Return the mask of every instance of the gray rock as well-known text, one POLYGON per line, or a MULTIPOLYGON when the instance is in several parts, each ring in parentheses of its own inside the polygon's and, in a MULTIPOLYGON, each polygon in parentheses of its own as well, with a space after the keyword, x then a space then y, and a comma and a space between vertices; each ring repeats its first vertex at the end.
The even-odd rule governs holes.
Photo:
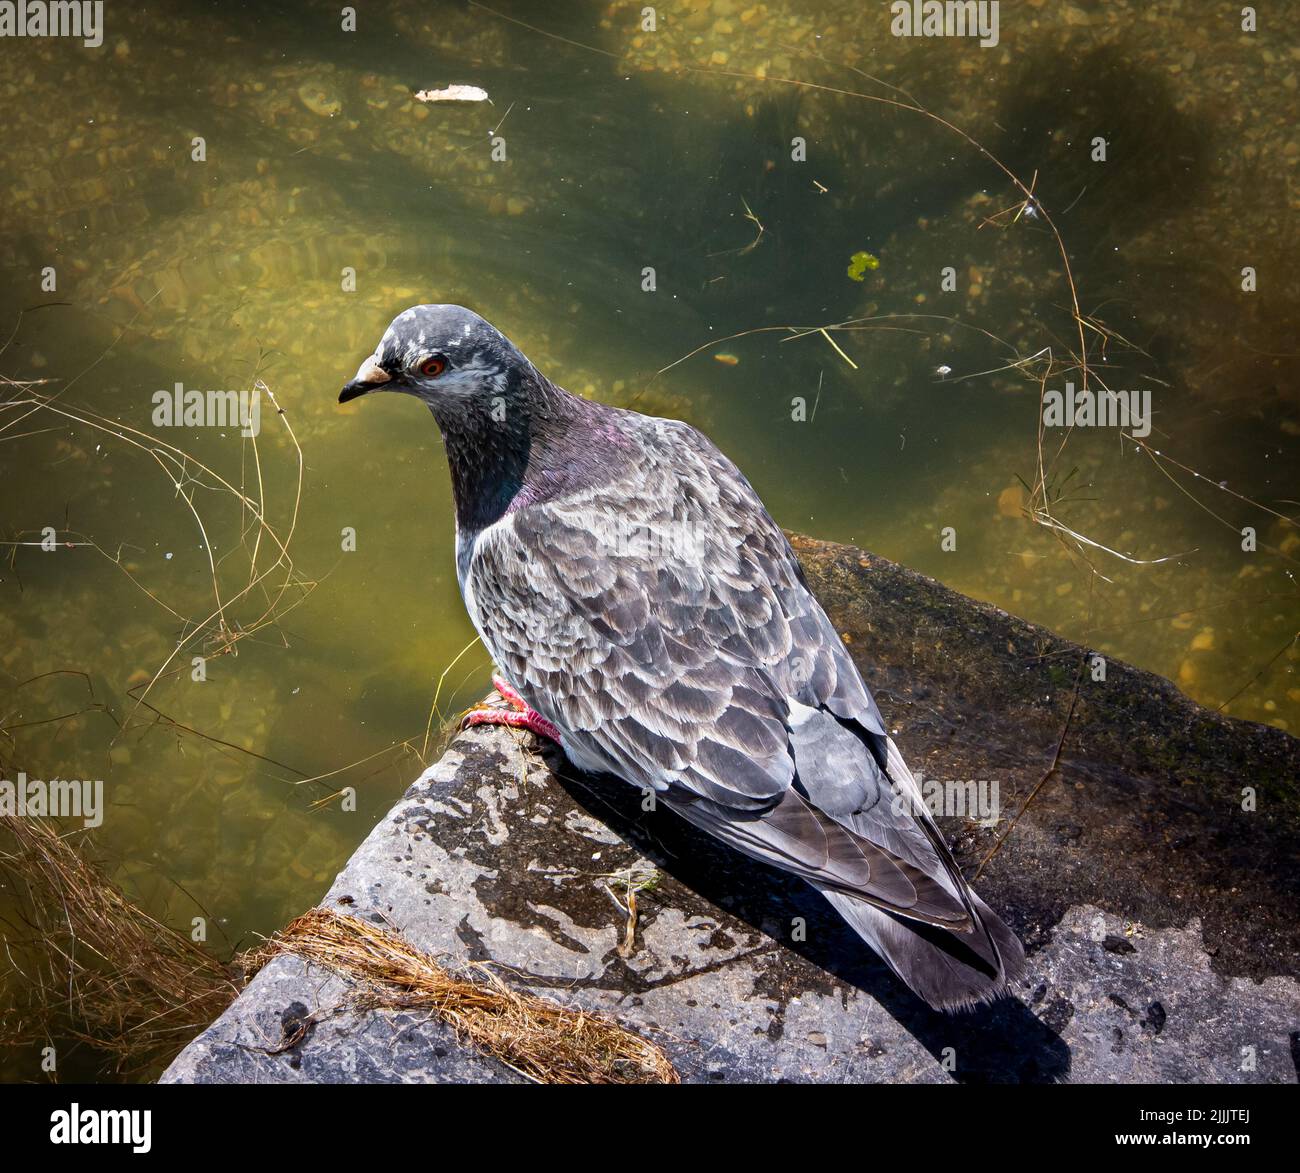
MULTIPOLYGON (((1294 835, 1300 744, 1280 731, 1231 720, 1198 707, 1163 680, 1112 660, 1104 683, 1076 673, 1085 650, 913 573, 847 547, 799 541, 810 582, 856 653, 913 768, 938 779, 997 781, 1002 809, 999 820, 941 819, 969 873, 988 852, 1048 769, 1074 698, 1059 764, 980 876, 979 890, 1022 934, 1030 951, 1027 977, 1014 997, 967 1015, 939 1016, 915 999, 804 884, 733 854, 664 811, 643 812, 639 793, 617 780, 578 775, 558 752, 512 730, 479 728, 461 734, 360 846, 321 903, 395 926, 416 946, 445 958, 497 961, 510 981, 563 1003, 599 1011, 662 1044, 686 1081, 1296 1081, 1291 1038, 1300 1027, 1294 835), (632 951, 620 954, 627 919, 611 892, 629 871, 658 880, 638 893, 639 919, 632 951), (1241 810, 1241 786, 1256 787, 1258 810, 1241 810)), ((223 1016, 186 1048, 164 1075, 164 1082, 301 1081, 517 1081, 520 1076, 458 1044, 446 1026, 406 1013, 350 1013, 343 981, 283 955, 265 968, 223 1016), (306 1012, 319 1020, 292 1049, 280 1049, 306 1012)))

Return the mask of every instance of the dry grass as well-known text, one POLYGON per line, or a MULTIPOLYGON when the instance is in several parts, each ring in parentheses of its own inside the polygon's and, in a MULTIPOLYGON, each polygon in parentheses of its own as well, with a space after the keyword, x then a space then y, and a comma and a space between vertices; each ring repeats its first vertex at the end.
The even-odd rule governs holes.
MULTIPOLYGON (((355 987, 348 1008, 430 1012, 454 1028, 463 1041, 538 1083, 677 1083, 679 1077, 660 1047, 598 1016, 514 991, 486 965, 472 964, 456 975, 395 933, 355 917, 318 908, 300 916, 268 942, 224 965, 198 944, 140 909, 64 836, 42 819, 4 818, 0 868, 16 901, 15 920, 4 924, 9 983, 23 995, 0 1016, 0 1047, 30 1047, 69 1039, 108 1056, 118 1072, 139 1073, 168 1060, 227 1008, 249 978, 278 953, 287 952, 339 973, 355 987)), ((284 1046, 292 1046, 311 1024, 308 1020, 284 1046)))
MULTIPOLYGON (((299 575, 290 552, 302 504, 305 460, 287 414, 267 384, 256 378, 248 393, 268 403, 295 453, 294 493, 285 522, 273 525, 257 436, 251 436, 242 452, 238 484, 204 463, 187 450, 127 424, 85 408, 70 406, 62 397, 76 379, 55 393, 45 393, 36 383, 0 377, 0 388, 8 392, 0 400, 0 440, 18 439, 31 433, 12 431, 33 418, 101 438, 99 442, 149 457, 189 516, 206 557, 211 594, 206 614, 188 615, 183 605, 173 606, 129 570, 122 545, 111 552, 86 535, 67 531, 57 534, 59 546, 72 549, 87 547, 115 564, 146 597, 182 626, 183 636, 142 688, 129 690, 139 708, 152 708, 144 700, 160 679, 189 671, 189 656, 198 653, 209 659, 222 655, 238 655, 237 643, 276 623, 305 600, 317 584, 299 575), (220 555, 212 538, 221 529, 237 528, 238 538, 220 555), (232 509, 222 518, 209 502, 232 509)), ((40 545, 36 534, 24 534, 0 544, 11 548, 10 564, 20 548, 40 545)))
POLYGON ((0 869, 14 902, 4 934, 10 981, 19 997, 5 1006, 0 1022, 0 1047, 34 1046, 67 1037, 108 1055, 118 1071, 139 1072, 171 1056, 226 1008, 241 988, 235 972, 188 938, 140 909, 64 836, 43 819, 8 817, 1 820, 0 869))
POLYGON ((355 1007, 428 1011, 453 1027, 463 1040, 535 1082, 567 1084, 678 1083, 677 1072, 657 1045, 600 1017, 513 990, 486 964, 468 964, 461 975, 455 974, 393 932, 347 914, 316 908, 293 921, 266 946, 257 960, 264 961, 279 952, 288 952, 340 973, 358 988, 352 1003, 355 1007))

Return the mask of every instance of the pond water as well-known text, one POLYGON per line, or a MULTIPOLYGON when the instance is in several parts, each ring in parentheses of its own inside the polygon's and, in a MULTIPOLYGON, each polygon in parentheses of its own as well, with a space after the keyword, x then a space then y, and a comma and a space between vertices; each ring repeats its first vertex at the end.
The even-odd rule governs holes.
POLYGON ((211 945, 225 956, 314 903, 354 847, 439 748, 446 721, 487 691, 490 666, 463 613, 453 573, 451 500, 439 436, 414 400, 387 396, 339 407, 335 396, 397 312, 420 301, 460 302, 481 312, 570 391, 695 422, 736 460, 785 527, 863 546, 1175 682, 1197 700, 1249 719, 1300 729, 1297 499, 1295 93, 1300 50, 1277 30, 1243 33, 1233 11, 1178 4, 1002 4, 998 43, 891 36, 888 4, 702 1, 660 6, 651 31, 639 3, 436 5, 399 0, 361 8, 355 32, 321 6, 262 3, 106 5, 102 46, 66 39, 0 39, 3 181, 0 306, 0 473, 4 484, 0 640, 4 777, 104 779, 106 810, 92 843, 117 883, 158 918, 183 928, 209 917, 211 945), (1040 393, 1082 385, 1081 354, 1092 386, 1130 391, 1150 410, 1131 428, 1040 428, 1040 393), (159 426, 155 394, 177 386, 261 394, 256 440, 232 426, 159 426), (490 102, 420 103, 412 92, 456 83, 483 87, 490 102))

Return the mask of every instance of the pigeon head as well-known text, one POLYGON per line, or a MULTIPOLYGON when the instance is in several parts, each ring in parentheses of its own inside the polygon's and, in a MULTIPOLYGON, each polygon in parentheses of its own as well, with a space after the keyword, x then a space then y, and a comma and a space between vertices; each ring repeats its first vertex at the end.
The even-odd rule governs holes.
POLYGON ((339 394, 341 404, 375 391, 398 391, 417 397, 430 408, 443 437, 456 501, 458 527, 467 532, 483 528, 508 510, 561 492, 598 473, 602 455, 619 439, 615 432, 598 425, 608 409, 567 394, 544 377, 500 331, 474 312, 457 305, 419 305, 406 310, 393 320, 377 347, 339 394))
POLYGON ((410 307, 392 321, 375 351, 361 365, 355 377, 343 387, 338 400, 341 404, 378 390, 403 392, 424 400, 438 416, 492 400, 516 387, 520 376, 532 371, 531 364, 506 337, 479 315, 461 306, 432 304, 410 307))

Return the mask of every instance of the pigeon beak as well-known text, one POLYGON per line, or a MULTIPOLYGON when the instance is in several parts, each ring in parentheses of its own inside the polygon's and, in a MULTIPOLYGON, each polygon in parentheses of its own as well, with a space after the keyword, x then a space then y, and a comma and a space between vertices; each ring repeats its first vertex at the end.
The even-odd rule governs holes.
POLYGON ((338 403, 346 403, 367 393, 392 380, 393 376, 381 366, 373 354, 364 361, 353 379, 343 387, 338 398, 338 403))

